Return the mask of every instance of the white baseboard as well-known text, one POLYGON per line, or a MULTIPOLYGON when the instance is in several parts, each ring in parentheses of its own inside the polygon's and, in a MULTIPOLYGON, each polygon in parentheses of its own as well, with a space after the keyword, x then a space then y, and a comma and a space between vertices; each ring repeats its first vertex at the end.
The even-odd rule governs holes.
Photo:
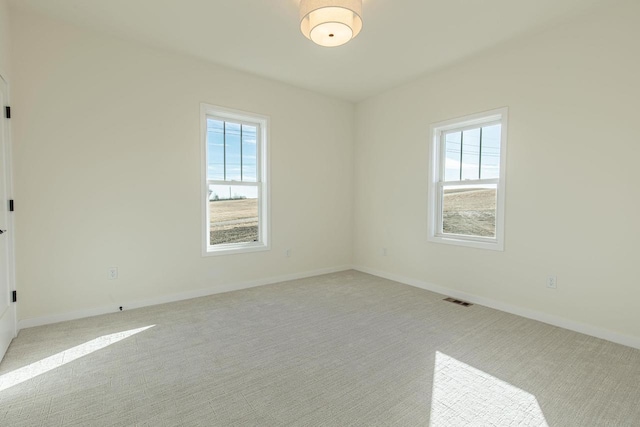
MULTIPOLYGON (((351 269, 351 266, 338 267, 328 268, 273 277, 238 283, 221 285, 214 288, 209 288, 161 296, 148 299, 131 301, 122 303, 123 307, 128 310, 167 303, 174 302, 244 289, 315 276, 347 270, 351 269)), ((112 305, 40 317, 21 320, 18 321, 18 330, 61 322, 117 312, 118 308, 112 305)))
MULTIPOLYGON (((542 312, 521 307, 498 301, 415 279, 362 266, 342 266, 298 273, 232 284, 168 295, 142 300, 138 300, 122 303, 126 310, 138 308, 173 302, 266 285, 352 269, 408 285, 464 300, 477 304, 563 328, 634 348, 640 349, 640 338, 623 334, 542 312)), ((18 321, 18 330, 39 326, 111 313, 119 311, 112 305, 28 319, 18 321)))
POLYGON ((488 298, 470 294, 419 280, 362 266, 353 266, 353 269, 369 274, 412 286, 488 307, 498 310, 563 328, 634 348, 640 349, 640 338, 623 334, 579 322, 574 321, 550 314, 513 305, 488 298))

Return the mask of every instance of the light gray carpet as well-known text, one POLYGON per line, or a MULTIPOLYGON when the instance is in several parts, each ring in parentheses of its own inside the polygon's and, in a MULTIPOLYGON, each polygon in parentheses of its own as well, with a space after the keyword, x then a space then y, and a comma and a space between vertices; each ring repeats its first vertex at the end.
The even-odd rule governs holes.
POLYGON ((214 296, 24 330, 12 344, 0 368, 0 426, 218 426, 346 426, 350 425, 449 426, 640 426, 640 351, 476 305, 466 308, 442 301, 443 296, 357 272, 349 271, 214 296))

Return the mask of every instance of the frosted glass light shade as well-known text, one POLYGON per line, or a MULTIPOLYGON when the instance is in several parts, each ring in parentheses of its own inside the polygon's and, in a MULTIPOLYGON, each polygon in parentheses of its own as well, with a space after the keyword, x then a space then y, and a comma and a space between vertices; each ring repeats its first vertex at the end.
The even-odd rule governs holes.
POLYGON ((346 43, 358 35, 362 27, 362 0, 301 0, 300 5, 301 31, 308 38, 317 44, 322 46, 331 47, 339 46, 346 43))

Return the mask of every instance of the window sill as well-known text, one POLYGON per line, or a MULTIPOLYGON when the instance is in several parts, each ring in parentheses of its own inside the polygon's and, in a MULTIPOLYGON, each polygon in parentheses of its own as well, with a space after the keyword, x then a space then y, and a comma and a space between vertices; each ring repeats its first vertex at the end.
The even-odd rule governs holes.
POLYGON ((504 251, 504 243, 497 240, 484 240, 468 239, 461 236, 449 235, 443 235, 439 236, 429 236, 428 241, 436 243, 440 243, 459 246, 500 251, 504 251))
POLYGON ((267 251, 271 248, 269 246, 262 243, 247 243, 245 244, 226 244, 222 245, 210 246, 206 247, 202 255, 203 257, 227 255, 256 252, 267 251))

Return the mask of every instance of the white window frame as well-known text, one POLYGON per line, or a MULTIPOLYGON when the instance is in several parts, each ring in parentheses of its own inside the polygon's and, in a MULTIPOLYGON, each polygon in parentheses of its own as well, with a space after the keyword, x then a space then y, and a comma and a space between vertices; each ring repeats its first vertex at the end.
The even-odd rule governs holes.
POLYGON ((268 148, 270 120, 268 116, 223 107, 209 104, 201 103, 200 113, 201 117, 201 178, 202 188, 201 192, 202 208, 202 256, 211 256, 263 251, 270 250, 270 223, 269 182, 269 157, 268 148), (256 152, 257 156, 256 163, 257 168, 256 175, 256 182, 231 181, 209 180, 207 172, 207 118, 211 118, 254 126, 258 126, 256 152), (209 183, 214 184, 246 185, 257 186, 258 192, 259 237, 257 242, 233 243, 210 245, 209 235, 210 231, 209 190, 209 183))
POLYGON ((506 185, 506 161, 508 117, 508 107, 493 110, 435 123, 430 125, 430 160, 431 171, 429 176, 428 197, 428 240, 433 242, 500 251, 504 250, 505 191, 506 185), (497 191, 496 210, 496 232, 495 237, 468 236, 444 233, 442 223, 443 216, 442 197, 443 187, 445 183, 444 178, 445 148, 443 135, 447 132, 454 130, 466 130, 497 123, 501 123, 500 160, 500 175, 498 179, 469 180, 458 182, 446 182, 447 186, 452 185, 471 185, 496 184, 497 191))

